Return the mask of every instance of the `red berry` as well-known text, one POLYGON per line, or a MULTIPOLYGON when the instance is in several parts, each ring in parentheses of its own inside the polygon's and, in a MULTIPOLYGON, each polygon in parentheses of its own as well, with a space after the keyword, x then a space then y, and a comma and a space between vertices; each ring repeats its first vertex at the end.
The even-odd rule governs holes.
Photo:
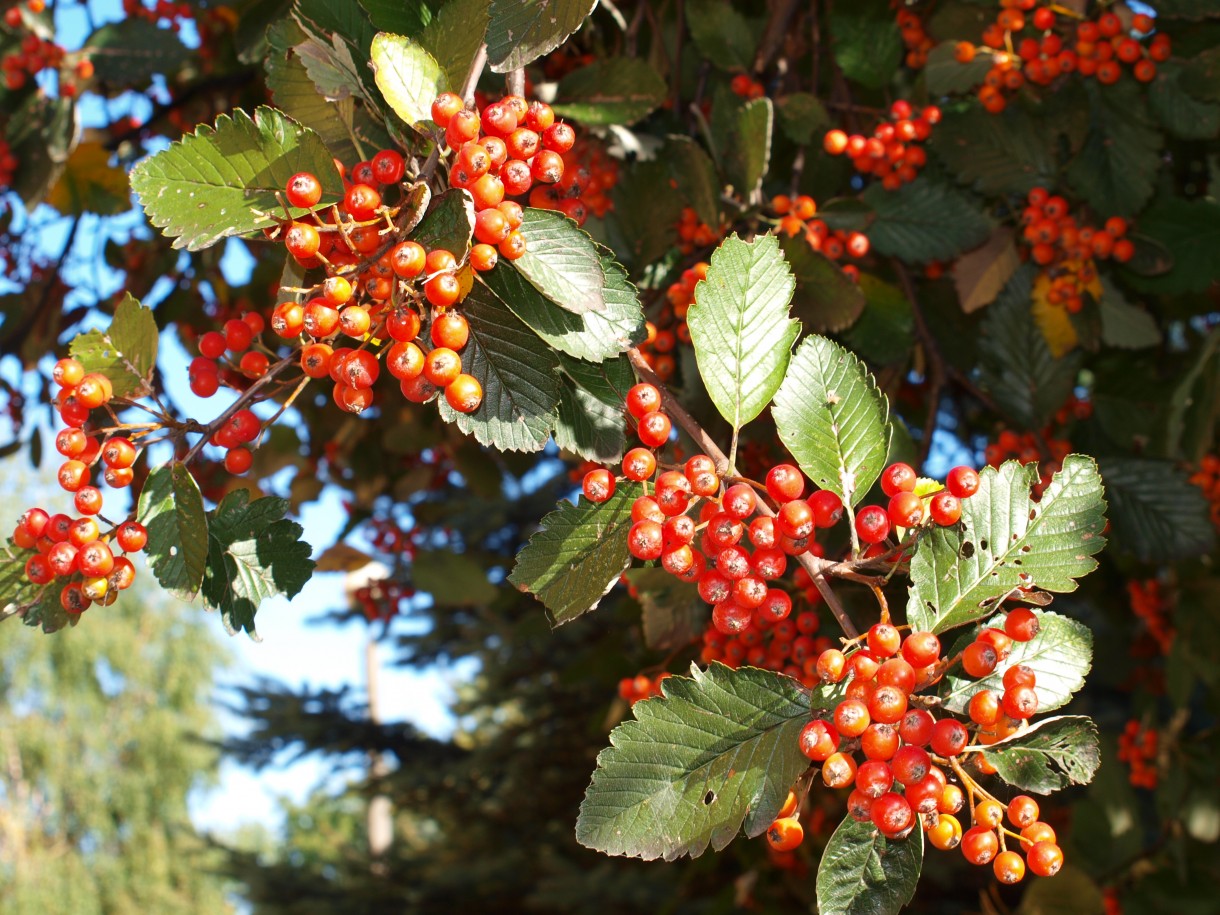
POLYGON ((804 477, 798 468, 790 464, 780 464, 773 467, 768 471, 765 482, 768 494, 778 503, 782 503, 802 498, 804 489, 804 477))
POLYGON ((938 721, 933 725, 930 743, 933 752, 940 756, 957 756, 965 749, 969 740, 969 733, 963 724, 955 719, 946 718, 938 721))
POLYGON ((613 496, 615 489, 615 478, 609 471, 603 468, 598 468, 588 472, 582 480, 582 490, 585 498, 594 503, 602 503, 607 501, 613 496))
POLYGON ((910 465, 900 462, 889 465, 883 472, 880 479, 881 486, 884 494, 891 497, 900 492, 909 492, 914 490, 917 480, 917 476, 914 470, 910 465))
POLYGON ((959 499, 969 498, 979 489, 980 481, 978 473, 968 466, 958 466, 951 469, 946 478, 946 489, 954 496, 959 499))
POLYGON ((644 445, 655 448, 661 447, 668 441, 672 428, 670 420, 664 413, 655 410, 640 417, 638 423, 637 434, 644 445))
POLYGON ((941 526, 949 526, 957 523, 961 516, 961 505, 958 499, 948 491, 942 490, 932 496, 929 503, 929 515, 934 522, 941 526))
POLYGON ((842 516, 844 509, 841 498, 834 492, 827 490, 817 490, 808 498, 807 503, 812 511, 814 523, 817 528, 829 528, 834 526, 842 516))
POLYGON ((1015 641, 1026 642, 1037 636, 1040 630, 1040 622, 1038 617, 1031 609, 1024 607, 1018 607, 1009 612, 1005 620, 1004 627, 1005 633, 1015 641))
POLYGON ((655 386, 645 383, 640 383, 633 386, 627 393, 626 404, 628 412, 638 420, 648 413, 659 410, 661 402, 660 392, 655 386))
POLYGON ((294 207, 303 208, 309 208, 318 204, 322 195, 322 186, 318 179, 311 173, 299 173, 292 176, 289 180, 286 187, 286 196, 289 204, 294 207))
POLYGON ((924 509, 922 501, 914 492, 901 491, 895 494, 890 500, 887 512, 891 524, 897 527, 911 528, 919 526, 924 518, 924 509))
POLYGON ((860 509, 856 516, 855 527, 860 540, 865 543, 872 544, 880 543, 885 540, 890 531, 890 523, 888 515, 882 507, 869 505, 860 509))
POLYGON ((116 533, 116 540, 123 552, 137 552, 143 549, 147 542, 147 532, 143 525, 135 521, 127 521, 120 525, 116 533))

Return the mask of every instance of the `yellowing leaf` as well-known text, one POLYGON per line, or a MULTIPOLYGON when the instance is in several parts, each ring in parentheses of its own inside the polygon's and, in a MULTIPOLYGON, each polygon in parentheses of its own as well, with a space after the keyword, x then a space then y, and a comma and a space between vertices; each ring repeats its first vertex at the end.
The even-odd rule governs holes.
POLYGON ((109 163, 110 153, 99 143, 81 143, 71 154, 61 175, 49 193, 46 202, 65 215, 78 215, 86 211, 104 215, 114 215, 128 210, 131 205, 127 175, 124 170, 109 163))
POLYGON ((1079 341, 1075 328, 1072 323, 1066 307, 1049 303, 1047 297, 1052 283, 1046 272, 1042 270, 1035 281, 1032 296, 1032 313, 1034 320, 1046 341, 1051 354, 1054 358, 1060 358, 1077 346, 1079 341))
POLYGON ((979 247, 962 255, 953 266, 953 278, 963 312, 970 313, 994 301, 1020 265, 1020 261, 1011 228, 999 228, 979 247))

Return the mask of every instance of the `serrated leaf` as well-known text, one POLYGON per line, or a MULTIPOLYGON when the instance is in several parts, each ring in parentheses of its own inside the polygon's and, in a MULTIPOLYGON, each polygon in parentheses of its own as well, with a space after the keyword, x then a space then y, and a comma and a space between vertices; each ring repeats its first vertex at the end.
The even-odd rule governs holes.
POLYGON ((1066 594, 1076 589, 1078 580, 1098 565, 1092 557, 1104 547, 1105 509, 1101 477, 1092 458, 1075 454, 1067 456, 1037 503, 1031 500, 1031 491, 1038 478, 1037 464, 1022 465, 1014 461, 981 470, 979 491, 962 502, 962 516, 958 526, 929 528, 919 540, 911 566, 907 619, 914 629, 939 633, 990 614, 997 599, 1024 587, 1066 594))
POLYGON ((626 434, 623 406, 626 392, 635 382, 634 373, 625 355, 599 363, 588 362, 559 354, 561 398, 554 430, 555 443, 562 449, 574 452, 587 460, 607 464, 619 461, 625 449, 626 434))
POLYGON ((867 4, 860 6, 839 5, 831 9, 829 32, 832 37, 832 50, 836 61, 846 77, 871 89, 881 89, 889 83, 901 62, 903 54, 902 40, 894 17, 888 7, 882 4, 867 4))
POLYGON ((692 40, 700 54, 715 67, 730 71, 745 71, 751 68, 755 51, 755 36, 748 20, 730 4, 714 0, 688 0, 685 6, 685 16, 692 40))
POLYGON ((691 677, 670 677, 663 681, 663 696, 634 704, 635 720, 624 721, 610 733, 611 746, 601 752, 577 822, 577 840, 584 846, 613 855, 672 860, 685 855, 699 857, 709 846, 721 851, 740 831, 751 837, 761 834, 773 821, 795 780, 809 765, 797 745, 798 732, 810 719, 810 694, 795 680, 775 672, 746 667, 733 670, 714 662, 705 672, 692 664, 691 677))
MULTIPOLYGON (((915 329, 914 318, 909 301, 900 289, 869 274, 860 274, 858 286, 868 304, 857 322, 843 335, 843 342, 854 352, 874 365, 890 365, 901 361, 909 356, 915 342, 915 329)), ((891 453, 890 460, 896 460, 891 453)))
POLYGON ((462 352, 463 370, 477 379, 483 387, 483 400, 478 409, 470 414, 457 413, 441 397, 440 414, 445 421, 455 423, 462 432, 473 435, 479 443, 502 450, 531 452, 541 450, 549 439, 559 401, 559 385, 555 374, 558 364, 552 351, 486 287, 476 284, 463 303, 463 313, 470 326, 470 339, 462 352))
POLYGON ((1156 201, 1139 216, 1139 232, 1173 253, 1171 268, 1154 276, 1144 276, 1128 273, 1125 277, 1129 285, 1139 290, 1170 295, 1205 291, 1220 275, 1220 259, 1214 255, 1220 247, 1220 205, 1210 200, 1187 201, 1176 197, 1168 197, 1156 201))
POLYGON ((456 553, 451 550, 427 550, 418 552, 412 562, 412 576, 415 586, 420 590, 432 595, 437 604, 443 606, 476 606, 489 604, 497 597, 497 588, 488 580, 486 571, 481 564, 468 555, 456 553))
POLYGON ((432 199, 426 214, 412 233, 411 238, 430 250, 438 248, 449 250, 460 264, 465 259, 471 246, 475 217, 474 201, 469 192, 463 189, 451 189, 432 199))
POLYGON ((946 111, 930 138, 929 145, 957 179, 985 195, 1024 194, 1035 186, 1052 184, 1056 167, 1049 142, 1054 136, 1015 104, 996 116, 978 107, 946 111))
POLYGON ((418 36, 420 43, 430 51, 447 75, 451 86, 460 86, 464 79, 487 31, 488 15, 488 0, 449 0, 436 13, 425 29, 418 36))
POLYGON ((95 330, 77 336, 70 345, 70 354, 79 361, 87 372, 98 372, 110 379, 115 397, 123 397, 145 391, 155 366, 159 340, 159 331, 151 310, 143 305, 127 292, 117 307, 110 325, 105 331, 95 330))
POLYGON ((514 267, 542 294, 563 309, 579 315, 590 311, 601 312, 607 308, 604 291, 605 277, 601 262, 601 256, 592 238, 567 217, 555 211, 526 208, 519 230, 527 239, 527 249, 514 263, 514 267))
POLYGON ((1107 457, 1098 459, 1111 505, 1110 512, 1115 543, 1144 562, 1172 562, 1208 553, 1215 545, 1215 533, 1208 515, 1209 504, 1201 489, 1191 484, 1186 473, 1176 467, 1173 462, 1133 457, 1107 457))
POLYGON ((716 93, 713 105, 710 124, 711 136, 723 175, 741 197, 748 196, 759 186, 769 167, 772 141, 773 110, 770 98, 742 99, 726 89, 716 93))
POLYGON ((792 358, 785 377, 775 397, 772 413, 780 439, 817 487, 833 491, 853 506, 859 502, 882 472, 889 447, 888 402, 857 357, 826 337, 810 335, 803 341, 792 358))
POLYGON ((415 127, 422 122, 431 123, 431 106, 438 94, 449 89, 448 76, 428 51, 420 44, 409 37, 382 32, 376 35, 371 44, 371 58, 376 84, 389 107, 409 126, 415 127))
POLYGON ((875 217, 872 208, 857 197, 836 197, 829 200, 819 205, 817 215, 832 231, 864 231, 875 217))
POLYGON ((687 322, 700 373, 713 404, 736 431, 759 415, 769 402, 782 382, 801 325, 790 318, 788 309, 796 283, 774 236, 761 236, 748 244, 735 234, 724 240, 712 255, 706 277, 695 286, 695 302, 688 311, 687 322))
POLYGON ((578 29, 595 6, 597 0, 492 0, 486 34, 487 52, 491 70, 498 74, 521 68, 556 48, 578 29))
POLYGON ((19 549, 10 538, 6 538, 0 546, 0 613, 5 618, 16 613, 21 614, 24 625, 37 626, 48 634, 57 631, 67 624, 75 624, 77 617, 71 616, 64 611, 58 600, 58 589, 47 586, 37 586, 30 582, 25 573, 26 563, 34 551, 19 549))
POLYGON ((1220 104, 1196 99, 1183 88, 1183 72, 1180 66, 1168 61, 1158 65, 1156 77, 1147 87, 1149 108, 1160 123, 1170 134, 1184 139, 1195 140, 1215 139, 1220 132, 1220 104))
POLYGON ((970 92, 981 85, 994 63, 993 55, 977 48, 974 58, 964 65, 955 59, 957 41, 943 41, 929 51, 924 72, 928 91, 933 96, 970 92))
POLYGON ((306 46, 298 46, 297 50, 302 56, 311 76, 328 97, 339 98, 352 94, 376 103, 380 96, 369 61, 372 41, 377 31, 359 3, 336 3, 331 0, 295 0, 292 16, 312 39, 306 46), (328 82, 335 82, 329 91, 323 85, 328 82))
POLYGON ((232 636, 242 629, 257 641, 254 617, 262 601, 281 595, 290 598, 296 595, 310 579, 314 568, 310 545, 300 539, 303 529, 298 523, 283 518, 289 508, 287 500, 276 497, 262 497, 251 502, 249 490, 237 489, 227 493, 215 510, 208 513, 207 532, 208 549, 206 570, 201 591, 205 605, 220 612, 225 630, 232 636))
POLYGON ((1096 726, 1089 718, 1082 716, 1059 716, 1042 720, 1023 732, 991 746, 984 753, 984 758, 996 768, 998 776, 1010 785, 1021 790, 1046 795, 1070 786, 1087 784, 1091 782, 1101 762, 1100 746, 1096 726))
POLYGON ((710 226, 718 226, 720 222, 720 182, 714 163, 706 151, 691 138, 675 135, 666 138, 666 144, 660 158, 668 165, 671 177, 677 184, 679 192, 687 204, 694 209, 701 222, 710 226))
POLYGON ((646 647, 658 651, 676 650, 687 646, 697 639, 706 626, 709 609, 699 596, 695 585, 679 580, 660 567, 631 569, 625 574, 632 587, 636 589, 642 610, 641 621, 646 647))
MULTIPOLYGON (((1039 714, 1065 706, 1085 682, 1085 678, 1091 668, 1093 639, 1088 627, 1077 621, 1052 612, 1036 611, 1041 628, 1037 636, 1027 642, 1014 642, 1008 657, 999 663, 993 673, 978 680, 952 675, 947 676, 937 691, 945 706, 951 712, 965 713, 974 693, 986 689, 1002 694, 1004 690, 1003 677, 1007 670, 1018 665, 1028 666, 1036 675, 1035 690, 1039 699, 1039 714)), ((985 624, 1002 628, 1006 613, 988 619, 985 624)))
POLYGON ((813 249, 801 238, 780 236, 780 245, 795 277, 796 286, 793 298, 793 312, 803 326, 820 333, 841 332, 853 324, 865 309, 866 298, 860 284, 854 282, 833 261, 813 249))
POLYGON ((1102 276, 1100 282, 1103 293, 1099 303, 1103 342, 1108 346, 1127 349, 1139 349, 1159 345, 1162 340, 1161 332, 1153 316, 1145 310, 1128 302, 1120 290, 1108 277, 1102 276))
POLYGON ((1132 216, 1146 204, 1153 194, 1155 177, 1160 165, 1161 135, 1150 123, 1142 94, 1133 81, 1123 81, 1108 87, 1100 87, 1088 81, 1090 122, 1083 147, 1066 172, 1068 183, 1102 216, 1132 216))
POLYGON ((922 176, 894 191, 887 191, 879 184, 871 185, 861 197, 875 211, 876 217, 867 230, 872 247, 878 254, 896 257, 906 262, 919 263, 937 260, 947 261, 985 241, 993 228, 992 220, 967 197, 949 186, 922 176))
POLYGON ((208 523, 198 485, 184 464, 174 463, 157 467, 149 475, 139 496, 137 518, 147 529, 146 560, 154 576, 166 590, 183 600, 192 600, 200 589, 208 562, 208 523))
POLYGON ((896 915, 913 897, 922 868, 923 856, 923 830, 917 826, 909 837, 900 840, 886 839, 872 823, 860 823, 848 815, 835 830, 822 854, 816 881, 818 915, 896 915))
POLYGON ((1054 358, 1044 337, 1034 322, 1031 312, 1031 297, 1036 268, 1026 264, 1016 272, 984 316, 979 343, 983 383, 1001 410, 1025 428, 1040 428, 1064 402, 1072 391, 1079 368, 1078 353, 1059 359, 1054 358))
MULTIPOLYGON (((344 192, 331 155, 319 136, 274 109, 259 106, 253 118, 240 109, 218 118, 215 127, 202 126, 158 153, 140 162, 131 172, 131 184, 152 223, 174 240, 173 247, 196 251, 227 237, 246 234, 276 225, 283 214, 275 194, 282 194, 290 177, 299 172, 310 172, 318 177, 324 189, 320 207, 339 201, 344 192)), ((293 215, 305 213, 298 208, 293 215)))
POLYGON ((638 484, 626 483, 619 485, 610 500, 601 504, 590 503, 582 497, 577 506, 565 501, 540 521, 540 529, 530 537, 528 545, 518 554, 508 581, 521 590, 534 594, 550 612, 555 625, 566 623, 595 608, 631 561, 627 545, 627 535, 632 525, 631 506, 643 490, 638 484))
POLYGON ((814 135, 830 127, 833 122, 822 103, 812 93, 802 92, 791 92, 775 100, 775 109, 781 131, 793 142, 799 145, 807 145, 812 142, 814 135))
POLYGON ((84 47, 94 67, 94 80, 127 88, 140 88, 156 74, 173 77, 188 60, 190 53, 173 28, 160 28, 145 19, 134 17, 105 25, 95 31, 86 41, 84 47))
POLYGON ((1014 231, 1009 228, 1003 227, 997 229, 983 245, 961 256, 953 265, 953 280, 963 312, 971 313, 993 302, 1021 264, 1014 238, 1014 231))
POLYGON ((567 75, 559 82, 553 108, 557 115, 571 118, 588 125, 631 124, 653 112, 665 101, 667 90, 666 84, 652 66, 642 59, 629 57, 611 57, 598 60, 567 75))

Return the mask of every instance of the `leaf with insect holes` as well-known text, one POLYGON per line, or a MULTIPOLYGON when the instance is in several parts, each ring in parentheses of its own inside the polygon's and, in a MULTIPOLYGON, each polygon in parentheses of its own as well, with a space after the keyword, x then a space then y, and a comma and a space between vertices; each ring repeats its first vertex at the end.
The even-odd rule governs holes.
POLYGON ((184 600, 191 600, 198 592, 203 580, 208 561, 208 523, 198 485, 184 464, 175 463, 159 467, 149 474, 139 497, 137 519, 147 528, 148 540, 145 552, 147 562, 157 581, 173 595, 184 600))
POLYGON ((888 401, 857 357, 826 337, 811 334, 803 341, 791 359, 785 378, 776 393, 772 413, 780 438, 801 467, 819 488, 830 490, 855 506, 881 474, 889 449, 888 401))
POLYGON ((77 336, 70 345, 70 354, 79 361, 86 371, 103 374, 111 381, 114 396, 119 397, 145 392, 155 366, 158 349, 159 331, 151 309, 144 306, 127 292, 116 309, 110 325, 105 331, 95 330, 77 336))
POLYGON ((522 68, 556 48, 580 27, 595 5, 597 0, 491 0, 485 40, 487 44, 487 55, 491 71, 495 73, 503 73, 522 68))
MULTIPOLYGON (((1088 627, 1079 622, 1055 613, 1036 611, 1041 629, 1034 638, 1026 642, 1014 642, 1008 657, 1000 662, 992 673, 980 679, 947 675, 939 686, 938 693, 945 707, 951 712, 966 713, 971 697, 980 690, 988 689, 1004 693, 1003 677, 1006 671, 1017 665, 1028 666, 1036 675, 1036 691, 1039 700, 1038 713, 1044 713, 1064 706, 1083 685, 1092 663, 1092 635, 1088 627)), ((956 654, 974 639, 975 633, 971 632, 961 638, 949 654, 956 654)), ((1006 613, 986 619, 985 626, 1003 628, 1006 613)))
POLYGON ((590 311, 601 312, 607 309, 604 291, 605 279, 600 253, 593 239, 570 219, 558 212, 526 207, 519 230, 527 242, 526 251, 512 264, 540 293, 560 307, 575 314, 583 314, 590 311))
MULTIPOLYGON (((204 125, 141 162, 131 172, 131 185, 152 224, 174 239, 173 247, 196 251, 210 246, 225 237, 248 234, 277 225, 283 214, 277 195, 282 195, 289 179, 300 171, 317 175, 324 191, 319 206, 326 207, 341 200, 344 190, 331 154, 319 136, 272 108, 259 106, 252 117, 240 109, 217 118, 214 128, 204 125)), ((307 211, 293 207, 294 217, 307 211)))
POLYGON ((923 829, 916 828, 911 836, 901 839, 886 839, 871 822, 861 823, 847 815, 833 833, 822 855, 816 881, 817 904, 820 915, 895 915, 912 899, 921 872, 924 852, 923 829))
POLYGON ((414 127, 424 123, 431 124, 431 106, 437 95, 449 88, 448 77, 430 53, 412 38, 383 32, 376 35, 371 44, 371 61, 377 86, 389 107, 408 125, 414 127))
POLYGON ((810 694, 799 682, 780 673, 748 667, 732 669, 715 662, 705 671, 692 664, 690 677, 669 677, 662 681, 663 696, 635 703, 633 717, 610 732, 611 746, 601 752, 581 808, 576 831, 580 844, 605 853, 650 859, 701 855, 710 846, 719 852, 741 831, 751 838, 763 833, 774 819, 797 777, 809 766, 796 741, 801 729, 810 719, 810 694))
POLYGON ((712 255, 706 277, 695 286, 695 303, 688 309, 687 322, 700 373, 710 397, 721 414, 736 431, 758 416, 775 394, 783 378, 801 325, 789 317, 789 306, 796 283, 774 236, 766 235, 747 243, 735 234, 724 240, 712 255))
POLYGON ((1072 785, 1082 785, 1091 782, 1102 760, 1097 729, 1092 719, 1082 716, 1060 716, 1041 720, 1025 731, 990 746, 983 755, 996 769, 998 777, 1017 789, 1043 795, 1047 795, 1072 785))
POLYGON ((989 615, 1000 598, 1023 587, 1061 593, 1074 592, 1078 580, 1098 565, 1093 556, 1105 546, 1105 504, 1101 477, 1093 459, 1083 455, 1068 455, 1037 503, 1030 496, 1038 477, 1037 463, 1022 465, 1014 461, 981 471, 978 492, 961 501, 961 522, 951 527, 932 526, 919 540, 911 566, 907 619, 914 629, 939 633, 989 615))
POLYGON ((556 625, 566 623, 595 608, 631 562, 626 538, 632 525, 631 506, 642 491, 640 485, 623 483, 608 501, 597 505, 582 498, 577 506, 565 501, 540 521, 540 529, 532 535, 528 544, 517 556, 509 581, 521 590, 534 594, 550 612, 556 625))

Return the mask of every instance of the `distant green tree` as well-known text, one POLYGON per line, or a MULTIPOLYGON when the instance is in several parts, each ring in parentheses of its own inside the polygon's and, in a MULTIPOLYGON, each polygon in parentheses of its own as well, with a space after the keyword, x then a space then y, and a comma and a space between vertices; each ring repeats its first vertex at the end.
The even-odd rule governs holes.
POLYGON ((34 639, 20 626, 0 627, 0 897, 0 913, 70 915, 222 913, 231 910, 214 866, 214 852, 188 817, 188 794, 216 780, 218 756, 204 738, 217 735, 217 719, 208 701, 215 668, 225 656, 198 609, 151 593, 91 612, 88 626, 67 632, 59 639, 34 639))

